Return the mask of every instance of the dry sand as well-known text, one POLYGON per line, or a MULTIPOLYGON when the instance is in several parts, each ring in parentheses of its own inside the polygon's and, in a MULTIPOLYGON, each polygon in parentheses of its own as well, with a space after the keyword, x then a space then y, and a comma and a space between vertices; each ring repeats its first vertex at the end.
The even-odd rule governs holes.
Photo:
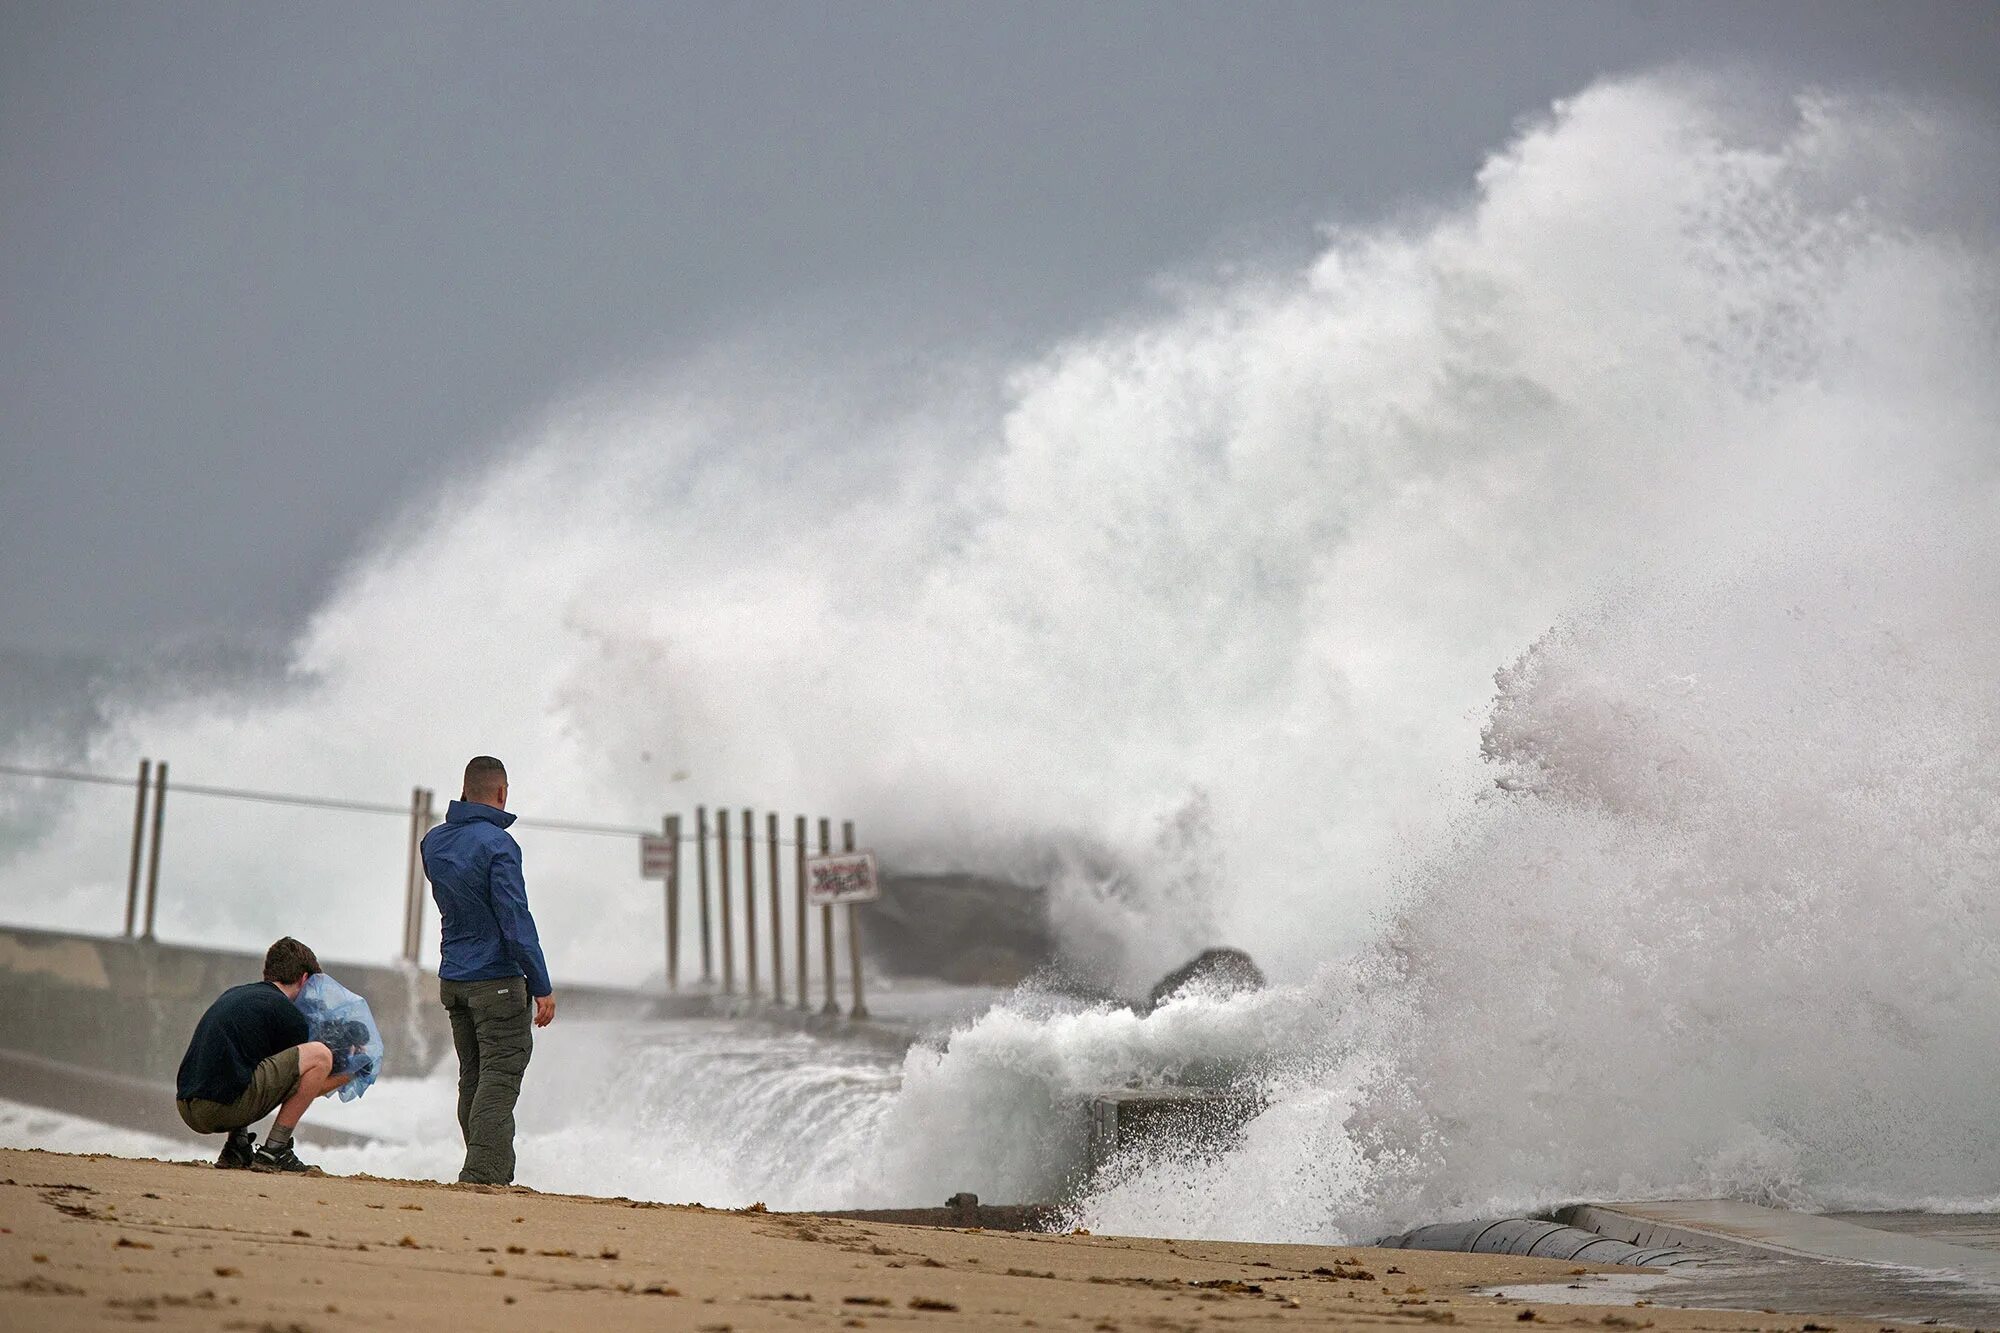
POLYGON ((0 1330, 155 1327, 212 1330, 564 1330, 961 1329, 1190 1330, 1223 1326, 1419 1328, 1429 1324, 1518 1328, 1524 1322, 1608 1330, 1874 1330, 1875 1321, 1506 1301, 1474 1294, 1476 1288, 1525 1282, 1576 1283, 1583 1269, 1552 1261, 1339 1247, 1237 1244, 949 1230, 357 1177, 279 1176, 180 1163, 0 1150, 0 1330))

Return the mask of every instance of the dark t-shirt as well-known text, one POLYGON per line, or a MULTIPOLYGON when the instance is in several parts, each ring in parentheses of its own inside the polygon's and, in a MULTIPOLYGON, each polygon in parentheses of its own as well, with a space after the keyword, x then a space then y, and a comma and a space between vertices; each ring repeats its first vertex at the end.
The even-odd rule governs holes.
POLYGON ((273 983, 261 981, 230 988, 214 1001, 198 1023, 177 1075, 177 1096, 179 1100, 200 1099, 227 1104, 235 1101, 250 1084, 256 1066, 267 1058, 310 1039, 303 1012, 273 983))

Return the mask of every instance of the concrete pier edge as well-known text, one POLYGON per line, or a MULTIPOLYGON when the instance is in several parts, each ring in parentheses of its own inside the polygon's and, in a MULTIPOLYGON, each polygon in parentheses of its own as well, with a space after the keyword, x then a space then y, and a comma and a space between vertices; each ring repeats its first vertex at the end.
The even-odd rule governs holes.
POLYGON ((1569 1205, 1553 1214, 1558 1221, 1636 1244, 1664 1245, 1843 1262, 1957 1275, 2000 1282, 2000 1254, 1923 1237, 1873 1229, 1830 1216, 1772 1208, 1733 1199, 1636 1201, 1569 1205))

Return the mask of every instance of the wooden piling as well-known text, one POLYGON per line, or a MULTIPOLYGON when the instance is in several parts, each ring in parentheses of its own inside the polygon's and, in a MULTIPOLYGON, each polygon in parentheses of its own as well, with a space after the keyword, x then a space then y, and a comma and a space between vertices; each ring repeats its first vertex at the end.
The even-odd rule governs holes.
POLYGON ((746 807, 742 812, 741 830, 744 880, 745 962, 746 994, 754 1000, 759 993, 757 953, 758 949, 756 888, 755 827, 754 812, 746 807))
POLYGON ((733 928, 731 892, 729 815, 727 807, 719 807, 716 812, 716 833, 718 864, 718 897, 720 912, 720 951, 722 975, 722 990, 724 994, 734 994, 733 928))
POLYGON ((798 969, 798 1007, 802 1013, 810 1010, 809 989, 808 918, 805 865, 807 840, 807 818, 801 815, 795 817, 795 921, 798 969))
POLYGON ((708 832, 705 807, 698 806, 696 814, 696 831, 700 930, 701 938, 702 978, 705 985, 714 981, 710 916, 710 894, 708 860, 708 832))
POLYGON ((766 823, 766 837, 768 852, 768 872, 771 915, 772 967, 772 1001, 781 1006, 784 1002, 783 932, 782 927, 779 834, 779 816, 774 812, 769 812, 766 823))
MULTIPOLYGON (((860 904, 851 902, 847 906, 848 944, 852 999, 848 1017, 863 1020, 869 1016, 864 996, 859 910, 860 904)), ((855 824, 850 820, 843 822, 843 850, 848 853, 856 851, 855 824)))
MULTIPOLYGON (((821 912, 822 952, 825 998, 822 1014, 838 1017, 841 1011, 836 996, 834 925, 834 914, 831 905, 824 905, 821 912)), ((830 821, 826 816, 818 819, 819 853, 823 857, 831 852, 830 821)))
POLYGON ((680 818, 677 814, 664 817, 662 823, 663 832, 670 845, 670 857, 667 876, 664 887, 665 911, 666 984, 670 991, 678 991, 679 957, 680 893, 679 875, 680 859, 680 818))

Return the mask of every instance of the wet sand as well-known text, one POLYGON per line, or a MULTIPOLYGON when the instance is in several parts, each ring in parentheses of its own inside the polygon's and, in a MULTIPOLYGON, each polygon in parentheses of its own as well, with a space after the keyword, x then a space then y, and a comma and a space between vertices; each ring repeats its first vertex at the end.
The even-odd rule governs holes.
POLYGON ((1476 1288, 1548 1282, 1572 1298, 1586 1271, 1560 1262, 1478 1255, 946 1230, 830 1219, 357 1177, 285 1177, 177 1163, 0 1149, 0 1329, 223 1329, 270 1333, 386 1328, 414 1330, 792 1330, 812 1328, 1190 1330, 1225 1326, 1413 1328, 1429 1324, 1499 1328, 1534 1323, 1616 1330, 1874 1330, 1875 1321, 1499 1299, 1476 1288))

